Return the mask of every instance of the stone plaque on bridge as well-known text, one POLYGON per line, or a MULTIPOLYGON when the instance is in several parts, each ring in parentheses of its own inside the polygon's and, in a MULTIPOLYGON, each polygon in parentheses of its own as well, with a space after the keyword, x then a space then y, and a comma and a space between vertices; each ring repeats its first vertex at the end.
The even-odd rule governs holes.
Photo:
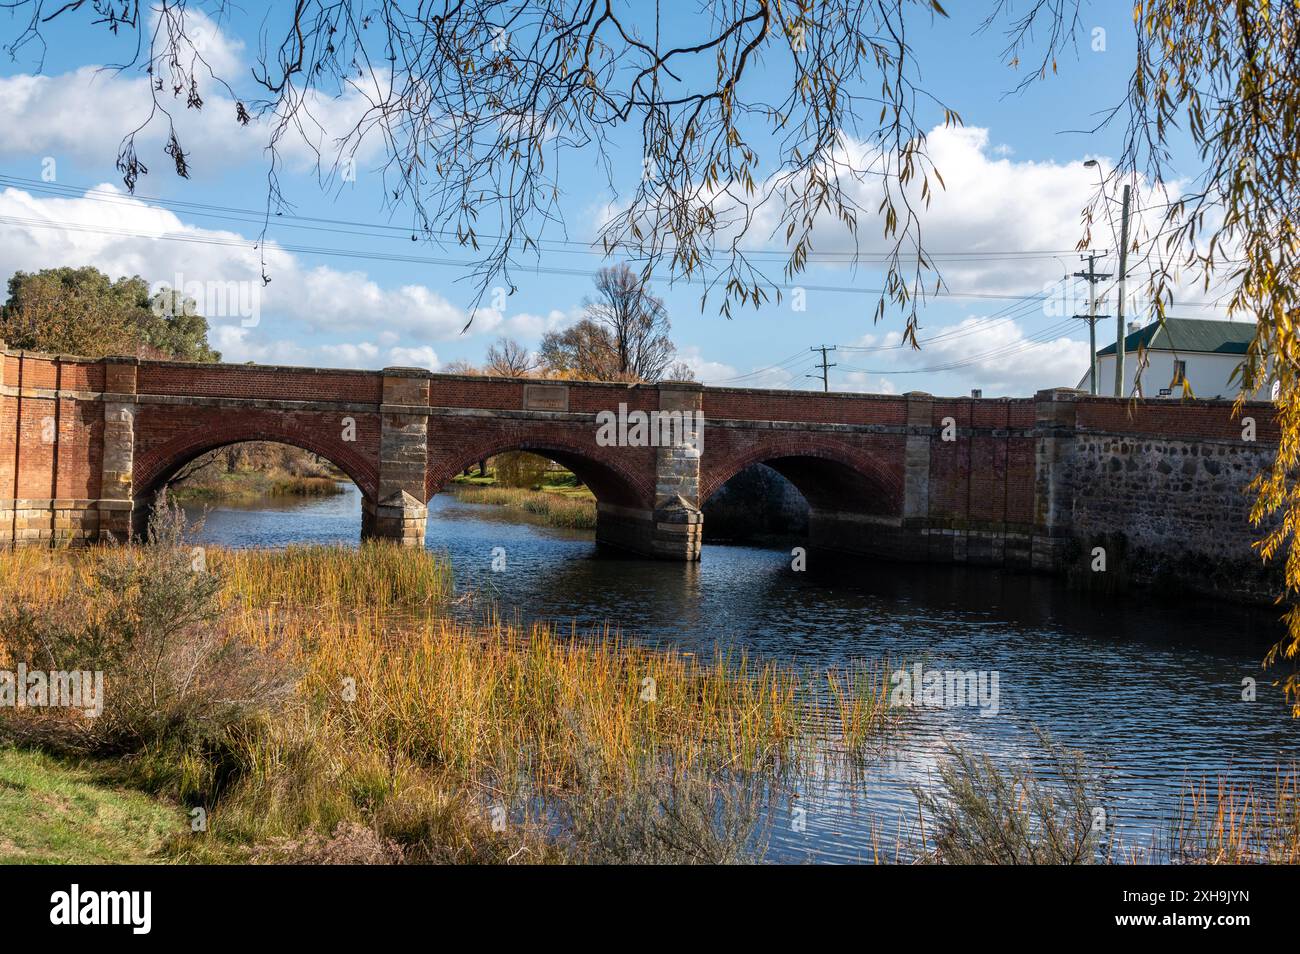
POLYGON ((568 387, 564 385, 544 384, 526 384, 524 388, 524 410, 561 411, 567 411, 569 407, 568 392, 568 387))

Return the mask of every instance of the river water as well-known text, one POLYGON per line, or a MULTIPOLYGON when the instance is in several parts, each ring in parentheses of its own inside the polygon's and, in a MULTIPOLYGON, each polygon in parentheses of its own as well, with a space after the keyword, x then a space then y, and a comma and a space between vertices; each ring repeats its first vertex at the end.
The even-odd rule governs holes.
MULTIPOLYGON (((1177 817, 1188 784, 1223 779, 1272 791, 1275 769, 1292 763, 1300 752, 1300 730, 1260 662, 1276 632, 1273 612, 1224 605, 1093 596, 1068 590, 1052 578, 986 568, 884 565, 810 553, 806 572, 793 572, 788 550, 707 544, 697 565, 598 556, 592 533, 549 528, 515 510, 464 503, 441 493, 430 504, 427 546, 450 557, 458 589, 493 595, 506 615, 576 623, 581 631, 610 624, 629 639, 710 655, 720 645, 809 667, 905 661, 931 668, 998 673, 997 715, 970 706, 913 708, 905 730, 870 763, 862 778, 819 784, 798 796, 803 813, 780 809, 771 824, 769 856, 775 860, 856 861, 892 855, 899 831, 913 831, 918 809, 912 787, 932 783, 950 745, 984 751, 1001 764, 1043 764, 1035 727, 1083 753, 1103 785, 1107 820, 1127 848, 1150 848, 1177 817), (1246 678, 1257 679, 1255 702, 1242 700, 1246 678), (505 570, 492 572, 494 548, 504 548, 505 570)), ((298 543, 357 544, 360 522, 360 493, 350 485, 346 494, 314 499, 277 498, 246 505, 222 504, 208 511, 202 537, 210 542, 235 547, 275 547, 298 543)))

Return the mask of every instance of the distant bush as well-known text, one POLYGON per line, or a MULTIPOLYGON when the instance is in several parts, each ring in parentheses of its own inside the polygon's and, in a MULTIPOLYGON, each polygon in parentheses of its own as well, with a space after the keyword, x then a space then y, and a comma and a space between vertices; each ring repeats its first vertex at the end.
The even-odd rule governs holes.
POLYGON ((588 785, 562 802, 559 808, 568 838, 568 849, 573 861, 584 864, 707 864, 755 864, 762 855, 761 796, 752 778, 731 780, 698 770, 649 767, 628 783, 613 786, 606 794, 599 785, 588 785))
POLYGON ((540 486, 549 466, 549 461, 540 456, 524 452, 511 452, 498 455, 493 459, 497 485, 513 488, 535 488, 540 486))

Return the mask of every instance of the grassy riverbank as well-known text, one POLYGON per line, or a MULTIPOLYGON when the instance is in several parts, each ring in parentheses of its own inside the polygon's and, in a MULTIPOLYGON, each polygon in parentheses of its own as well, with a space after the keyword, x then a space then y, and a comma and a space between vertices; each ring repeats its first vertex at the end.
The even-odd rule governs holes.
POLYGON ((170 488, 170 495, 181 502, 236 501, 278 496, 316 497, 345 493, 346 477, 329 463, 305 451, 286 445, 261 442, 247 442, 212 451, 193 462, 170 488))
POLYGON ((209 479, 191 480, 177 485, 169 491, 171 496, 181 502, 227 501, 250 500, 266 497, 285 496, 309 497, 328 496, 344 493, 347 487, 337 479, 330 477, 308 477, 286 474, 267 474, 252 472, 222 475, 209 479))
POLYGON ((141 864, 161 859, 165 840, 189 822, 178 805, 133 790, 105 783, 102 769, 78 767, 39 752, 0 747, 0 863, 56 863, 141 864))
POLYGON ((827 758, 861 759, 896 718, 884 703, 883 674, 860 669, 834 675, 833 705, 824 679, 732 656, 708 659, 623 645, 614 634, 574 634, 539 626, 524 630, 493 619, 472 626, 444 615, 450 583, 445 567, 427 554, 377 544, 357 551, 317 548, 272 552, 207 550, 198 572, 191 549, 173 537, 171 546, 65 553, 25 550, 0 554, 0 590, 7 667, 22 658, 51 669, 104 669, 105 710, 97 720, 55 709, 4 710, 0 730, 8 744, 52 753, 63 767, 110 790, 150 793, 159 812, 184 811, 151 856, 163 860, 490 862, 746 860, 761 850, 761 807, 791 780, 818 770, 827 758))
POLYGON ((454 485, 453 490, 458 500, 468 503, 502 506, 526 512, 540 517, 550 526, 572 529, 594 529, 596 525, 596 506, 594 498, 576 497, 550 491, 499 487, 490 485, 482 486, 454 485))
POLYGON ((450 488, 459 500, 469 503, 502 506, 540 516, 548 525, 571 529, 594 529, 596 525, 596 499, 589 489, 579 484, 571 473, 553 471, 542 475, 536 488, 505 487, 497 484, 494 475, 455 478, 450 488))

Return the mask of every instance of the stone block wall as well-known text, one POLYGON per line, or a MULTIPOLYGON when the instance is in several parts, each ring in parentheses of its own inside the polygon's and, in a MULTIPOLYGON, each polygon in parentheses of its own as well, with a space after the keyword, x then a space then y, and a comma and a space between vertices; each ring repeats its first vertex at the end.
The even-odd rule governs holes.
POLYGON ((1095 547, 1103 547, 1107 573, 1125 585, 1186 589, 1252 602, 1267 602, 1281 592, 1281 564, 1264 565, 1253 545, 1265 532, 1248 521, 1254 494, 1248 488, 1254 477, 1271 465, 1274 447, 1221 439, 1177 440, 1158 435, 1085 433, 1075 435, 1064 468, 1073 510, 1073 537, 1076 544, 1069 570, 1088 579, 1095 547))

